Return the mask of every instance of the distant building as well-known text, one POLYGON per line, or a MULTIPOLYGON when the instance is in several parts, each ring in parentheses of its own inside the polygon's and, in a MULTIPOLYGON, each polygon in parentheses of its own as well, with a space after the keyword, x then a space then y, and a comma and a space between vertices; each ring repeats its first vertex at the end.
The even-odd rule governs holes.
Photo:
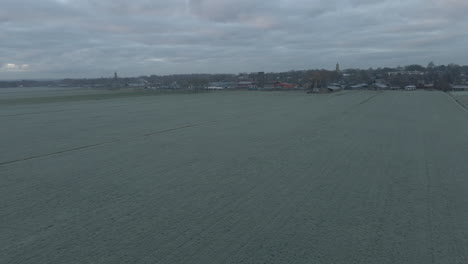
POLYGON ((208 86, 207 89, 210 90, 223 90, 224 88, 225 87, 217 86, 208 86))
POLYGON ((452 88, 453 91, 468 91, 468 85, 453 85, 452 88))
POLYGON ((220 81, 222 82, 212 82, 208 84, 208 87, 222 87, 224 89, 229 89, 238 87, 236 82, 220 81))
POLYGON ((350 86, 351 89, 365 89, 369 87, 369 85, 364 83, 360 84, 358 84, 356 85, 350 86))
POLYGON ((236 88, 241 89, 250 89, 255 88, 255 86, 253 82, 251 81, 239 81, 236 88))
POLYGON ((417 75, 421 76, 425 74, 424 72, 420 71, 396 71, 392 72, 388 72, 387 75, 389 76, 406 75, 417 75))
POLYGON ((340 72, 340 66, 338 62, 336 64, 336 72, 340 72))
POLYGON ((239 75, 238 73, 237 80, 240 81, 251 81, 251 79, 247 73, 240 73, 239 75))
POLYGON ((118 79, 118 77, 117 72, 114 72, 114 79, 118 79))
POLYGON ((279 84, 278 82, 278 86, 281 88, 286 89, 290 89, 298 87, 294 84, 284 83, 280 82, 279 84))
POLYGON ((375 89, 378 90, 384 90, 389 89, 389 86, 385 84, 381 83, 375 83, 374 86, 375 89))
POLYGON ((141 78, 137 78, 139 79, 135 79, 128 83, 127 82, 127 86, 137 88, 143 88, 149 86, 149 85, 148 81, 145 80, 141 78))
POLYGON ((338 84, 334 83, 330 84, 327 87, 327 88, 330 92, 334 92, 342 90, 342 86, 338 84))
POLYGON ((409 91, 416 90, 417 87, 414 85, 407 85, 409 86, 405 86, 405 90, 409 91))
POLYGON ((418 79, 416 84, 417 88, 421 88, 421 89, 425 88, 425 80, 421 79, 419 81, 418 79))
POLYGON ((285 83, 277 81, 277 82, 266 83, 264 87, 264 89, 274 89, 272 90, 279 89, 292 89, 297 88, 297 85, 293 84, 285 83))

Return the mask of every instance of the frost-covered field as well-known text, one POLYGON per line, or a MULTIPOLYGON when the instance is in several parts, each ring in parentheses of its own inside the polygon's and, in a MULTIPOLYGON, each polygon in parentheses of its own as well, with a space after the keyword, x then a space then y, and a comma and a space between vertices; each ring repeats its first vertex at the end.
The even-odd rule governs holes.
POLYGON ((96 94, 109 93, 108 91, 104 90, 91 89, 87 88, 73 87, 51 87, 45 86, 43 87, 26 87, 4 88, 0 88, 0 100, 8 99, 27 98, 33 98, 42 97, 40 98, 55 96, 68 96, 66 95, 74 96, 82 94, 96 94))
POLYGON ((98 96, 99 101, 79 95, 76 100, 67 95, 66 100, 0 100, 0 263, 294 263, 468 263, 468 113, 445 94, 437 92, 381 92, 361 91, 325 95, 273 92, 222 92, 152 96, 98 96))

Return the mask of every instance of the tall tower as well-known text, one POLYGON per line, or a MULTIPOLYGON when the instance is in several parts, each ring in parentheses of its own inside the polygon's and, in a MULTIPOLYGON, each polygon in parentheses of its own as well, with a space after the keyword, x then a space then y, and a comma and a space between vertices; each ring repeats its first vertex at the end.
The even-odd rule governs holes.
POLYGON ((338 62, 337 61, 336 68, 336 72, 340 72, 340 66, 338 62))
POLYGON ((260 88, 264 88, 265 84, 265 73, 263 72, 258 72, 256 78, 256 82, 258 87, 260 88))
POLYGON ((118 79, 118 77, 117 72, 114 72, 114 79, 118 79))

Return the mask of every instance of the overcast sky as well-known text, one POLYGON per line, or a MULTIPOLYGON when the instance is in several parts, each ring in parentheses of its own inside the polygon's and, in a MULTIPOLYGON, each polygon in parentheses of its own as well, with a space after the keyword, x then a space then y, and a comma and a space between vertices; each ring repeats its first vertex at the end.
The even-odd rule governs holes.
POLYGON ((261 71, 281 71, 318 68, 332 69, 338 60, 343 68, 362 67, 396 66, 416 63, 425 65, 430 61, 440 64, 455 63, 468 65, 468 0, 228 0, 0 0, 0 79, 34 78, 94 77, 111 76, 115 70, 122 76, 183 73, 231 73, 261 71))

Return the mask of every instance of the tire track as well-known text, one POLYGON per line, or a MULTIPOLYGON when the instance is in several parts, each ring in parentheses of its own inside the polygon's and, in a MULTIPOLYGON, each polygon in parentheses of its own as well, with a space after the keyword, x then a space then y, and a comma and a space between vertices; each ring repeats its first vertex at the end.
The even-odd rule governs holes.
POLYGON ((226 120, 240 118, 250 117, 259 114, 257 113, 253 113, 248 115, 237 115, 225 118, 218 120, 207 121, 193 124, 185 125, 173 128, 163 130, 125 138, 112 140, 93 144, 86 145, 78 147, 62 150, 45 154, 38 155, 1 162, 0 161, 0 166, 8 165, 21 162, 47 157, 58 155, 71 152, 97 147, 110 144, 128 141, 134 140, 140 138, 149 137, 155 135, 176 131, 184 129, 196 127, 204 125, 214 124, 226 120))
POLYGON ((56 110, 52 111, 38 112, 31 112, 16 114, 0 115, 0 118, 6 117, 21 116, 32 115, 36 115, 48 113, 54 113, 63 112, 63 110, 56 110))
POLYGON ((445 94, 451 98, 461 109, 467 112, 468 112, 468 106, 467 106, 458 100, 455 96, 450 93, 443 93, 445 94))
POLYGON ((131 137, 102 142, 73 148, 68 149, 54 152, 45 154, 32 156, 8 161, 1 162, 0 165, 1 166, 12 164, 25 161, 36 159, 53 156, 66 153, 87 149, 101 146, 121 142, 128 141, 139 138, 152 136, 155 135, 184 129, 189 128, 195 127, 207 124, 217 122, 215 121, 210 121, 208 122, 200 123, 182 126, 164 130, 131 137))
POLYGON ((382 91, 379 91, 379 92, 362 101, 357 105, 362 105, 370 101, 379 95, 382 94, 382 91))

